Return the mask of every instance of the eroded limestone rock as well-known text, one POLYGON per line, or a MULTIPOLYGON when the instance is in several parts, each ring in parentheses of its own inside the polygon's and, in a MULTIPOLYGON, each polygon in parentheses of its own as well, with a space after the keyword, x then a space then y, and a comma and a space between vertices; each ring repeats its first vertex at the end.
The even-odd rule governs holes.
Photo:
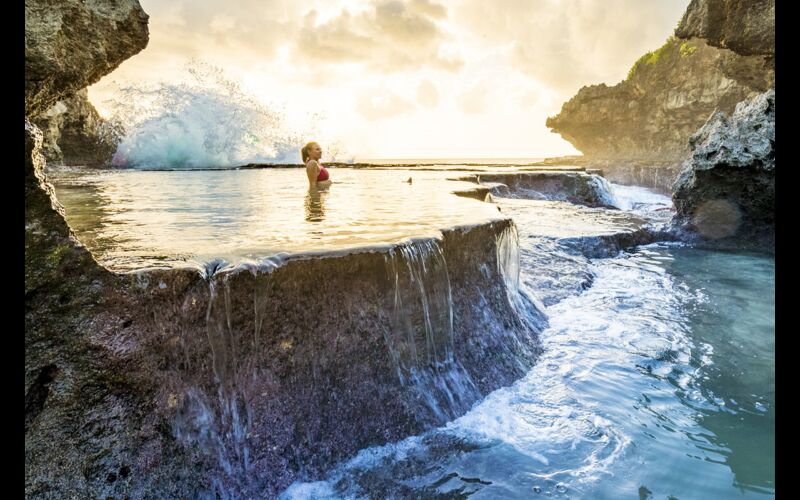
POLYGON ((740 103, 730 118, 724 113, 715 113, 691 139, 692 153, 675 183, 673 199, 677 211, 674 222, 678 226, 695 231, 709 240, 739 240, 743 243, 759 243, 767 247, 774 245, 775 129, 775 91, 772 89, 754 98, 740 103))
POLYGON ((676 35, 681 38, 699 37, 706 39, 709 44, 717 47, 730 49, 742 55, 766 55, 774 58, 775 48, 775 0, 692 0, 687 9, 676 31, 676 35))
POLYGON ((139 4, 138 0, 30 0, 25 2, 25 115, 30 117, 46 111, 59 99, 87 87, 115 69, 125 60, 144 49, 148 42, 148 17, 139 4))
POLYGON ((103 120, 88 99, 87 90, 83 89, 68 97, 58 101, 44 113, 36 117, 32 120, 44 134, 43 153, 48 164, 67 165, 102 166, 110 164, 118 142, 118 136, 111 125, 103 120))

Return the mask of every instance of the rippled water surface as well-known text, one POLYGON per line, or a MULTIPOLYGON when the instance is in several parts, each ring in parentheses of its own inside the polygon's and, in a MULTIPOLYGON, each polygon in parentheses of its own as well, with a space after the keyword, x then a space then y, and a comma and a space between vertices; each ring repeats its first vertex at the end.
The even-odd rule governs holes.
POLYGON ((373 170, 342 168, 331 168, 332 185, 315 191, 309 189, 304 170, 296 168, 277 168, 253 170, 203 170, 188 171, 94 170, 61 168, 48 171, 60 202, 64 205, 68 222, 80 239, 104 265, 116 270, 127 270, 145 267, 163 267, 207 261, 217 257, 233 262, 248 258, 257 259, 283 252, 334 250, 366 245, 396 242, 402 238, 438 234, 440 229, 462 224, 472 224, 503 216, 493 205, 451 194, 453 190, 475 187, 470 183, 446 180, 454 174, 450 171, 373 170))
MULTIPOLYGON (((522 498, 551 497, 576 498, 717 498, 774 496, 774 258, 724 253, 655 244, 611 259, 593 260, 589 267, 593 280, 590 288, 548 307, 551 327, 542 334, 545 351, 533 370, 511 387, 495 391, 465 415, 440 429, 393 444, 367 449, 321 482, 296 483, 283 494, 287 498, 393 497, 398 498, 522 498)), ((523 281, 536 282, 525 262, 523 254, 523 281)))

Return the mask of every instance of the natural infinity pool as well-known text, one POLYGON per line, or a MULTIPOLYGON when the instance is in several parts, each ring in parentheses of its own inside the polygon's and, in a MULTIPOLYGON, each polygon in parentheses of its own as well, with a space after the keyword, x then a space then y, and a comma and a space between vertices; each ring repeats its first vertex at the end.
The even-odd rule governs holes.
POLYGON ((394 242, 404 238, 437 234, 439 229, 465 224, 473 224, 502 216, 495 207, 477 200, 455 196, 450 191, 474 187, 472 183, 446 180, 457 175, 449 171, 376 170, 341 168, 331 168, 333 184, 327 188, 310 192, 304 170, 297 168, 277 168, 249 170, 163 171, 121 170, 96 170, 60 168, 47 171, 59 200, 65 207, 67 220, 79 238, 102 264, 113 270, 129 270, 147 267, 170 267, 207 261, 218 257, 234 262, 248 258, 257 260, 281 252, 333 250, 394 242))

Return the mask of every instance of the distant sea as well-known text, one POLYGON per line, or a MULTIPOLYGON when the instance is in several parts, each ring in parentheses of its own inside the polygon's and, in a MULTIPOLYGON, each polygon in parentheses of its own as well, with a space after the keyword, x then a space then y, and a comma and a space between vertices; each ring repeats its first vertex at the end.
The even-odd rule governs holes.
POLYGON ((403 164, 414 163, 437 164, 521 164, 534 163, 543 161, 546 157, 520 157, 518 158, 391 158, 357 158, 355 162, 360 163, 389 164, 403 164))

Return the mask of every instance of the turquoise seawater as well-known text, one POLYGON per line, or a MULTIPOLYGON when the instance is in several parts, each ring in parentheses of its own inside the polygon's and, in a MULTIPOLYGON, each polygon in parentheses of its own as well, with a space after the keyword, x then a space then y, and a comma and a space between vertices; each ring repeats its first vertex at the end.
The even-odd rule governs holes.
MULTIPOLYGON (((439 429, 389 445, 366 449, 323 481, 293 484, 283 495, 287 498, 589 498, 670 498, 687 499, 773 497, 775 489, 774 257, 752 254, 735 254, 658 244, 590 263, 592 286, 549 307, 550 326, 542 335, 545 352, 535 367, 513 386, 493 392, 464 416, 439 429)), ((534 267, 526 266, 523 237, 522 282, 535 282, 534 267)))

